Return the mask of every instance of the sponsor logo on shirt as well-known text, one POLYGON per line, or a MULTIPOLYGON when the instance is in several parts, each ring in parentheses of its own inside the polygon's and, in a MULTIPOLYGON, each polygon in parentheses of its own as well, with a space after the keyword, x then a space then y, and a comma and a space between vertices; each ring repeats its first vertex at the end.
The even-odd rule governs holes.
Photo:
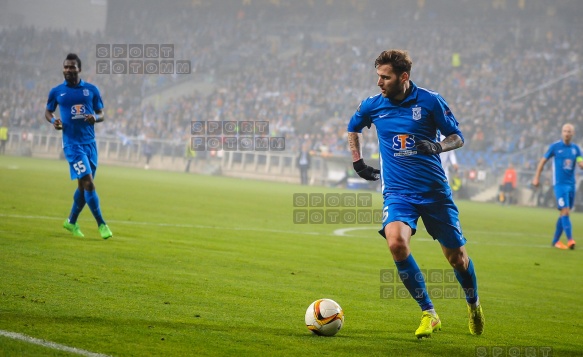
POLYGON ((417 151, 412 150, 415 146, 415 140, 413 135, 405 134, 394 135, 392 142, 393 142, 392 149, 397 150, 394 156, 409 156, 417 153, 417 151))
POLYGON ((84 119, 85 114, 87 113, 86 108, 84 104, 76 104, 71 107, 71 112, 72 118, 70 119, 84 119))

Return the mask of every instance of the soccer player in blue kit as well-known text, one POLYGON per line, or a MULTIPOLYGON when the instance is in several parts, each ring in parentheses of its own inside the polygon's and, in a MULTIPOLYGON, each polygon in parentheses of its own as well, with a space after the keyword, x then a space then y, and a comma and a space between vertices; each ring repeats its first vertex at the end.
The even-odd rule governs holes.
POLYGON ((99 200, 93 180, 96 172, 98 161, 98 155, 95 139, 94 124, 104 120, 103 105, 101 96, 97 87, 80 79, 79 74, 82 65, 80 58, 75 54, 69 53, 63 63, 64 83, 52 88, 49 93, 45 114, 46 120, 51 123, 56 130, 62 130, 63 149, 66 159, 69 163, 71 180, 77 179, 78 185, 73 197, 73 205, 69 216, 62 225, 75 236, 84 237, 76 220, 86 203, 97 222, 99 233, 104 240, 112 237, 112 232, 102 217, 99 200), (58 105, 60 109, 60 119, 55 118, 53 114, 58 105))
POLYGON ((441 321, 427 292, 425 280, 410 250, 410 238, 415 234, 420 216, 429 234, 440 243, 443 253, 453 268, 455 275, 464 291, 468 305, 470 334, 478 335, 483 334, 485 319, 478 297, 477 280, 473 264, 465 248, 466 240, 462 233, 457 208, 453 201, 451 191, 441 164, 439 153, 463 147, 463 137, 456 120, 444 99, 437 93, 417 86, 410 78, 412 62, 406 50, 388 50, 381 53, 374 62, 378 78, 377 84, 382 92, 363 100, 348 124, 348 138, 355 171, 364 179, 374 181, 380 179, 384 201, 383 208, 383 226, 379 233, 385 238, 402 282, 422 310, 421 324, 414 334, 419 338, 430 337, 434 331, 441 329, 441 321), (376 128, 379 142, 380 158, 380 170, 365 164, 362 157, 360 133, 364 127, 370 128, 373 123, 376 128), (446 137, 440 142, 436 141, 440 133, 446 137))
POLYGON ((556 224, 556 228, 552 243, 552 246, 561 249, 575 249, 575 241, 572 235, 572 227, 569 214, 571 209, 573 208, 576 188, 575 173, 575 164, 583 169, 583 159, 580 147, 571 142, 574 135, 574 126, 568 123, 563 125, 561 135, 562 139, 550 145, 547 151, 538 163, 532 183, 536 188, 539 184, 540 176, 547 161, 552 158, 553 182, 555 195, 559 212, 559 217, 556 224), (564 230, 568 242, 567 246, 559 240, 564 230))

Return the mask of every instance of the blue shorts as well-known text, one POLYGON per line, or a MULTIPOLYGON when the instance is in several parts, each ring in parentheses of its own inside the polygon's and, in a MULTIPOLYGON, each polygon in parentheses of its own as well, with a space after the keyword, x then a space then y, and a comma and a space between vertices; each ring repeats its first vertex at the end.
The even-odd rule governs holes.
POLYGON ((575 187, 571 185, 554 185, 554 191, 556 199, 557 205, 558 210, 562 210, 563 208, 567 208, 572 209, 574 204, 575 192, 575 187))
POLYGON ((379 233, 386 238, 384 230, 386 225, 392 222, 399 221, 408 225, 412 230, 412 235, 416 234, 417 226, 417 222, 420 216, 429 234, 434 240, 438 240, 440 244, 448 248, 458 248, 466 244, 466 240, 462 233, 461 226, 459 220, 459 212, 453 200, 450 192, 444 193, 442 197, 435 201, 427 201, 419 200, 418 197, 409 197, 406 195, 388 195, 385 199, 383 207, 383 225, 379 233))
POLYGON ((79 179, 91 173, 94 178, 96 172, 98 160, 98 156, 96 143, 92 143, 88 144, 72 145, 64 148, 64 154, 66 159, 69 163, 71 180, 79 179))

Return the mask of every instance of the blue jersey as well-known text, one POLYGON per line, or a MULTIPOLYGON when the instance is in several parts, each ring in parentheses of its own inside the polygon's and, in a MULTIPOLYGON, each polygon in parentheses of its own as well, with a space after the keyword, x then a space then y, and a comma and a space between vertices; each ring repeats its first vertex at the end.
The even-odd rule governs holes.
POLYGON ((98 88, 91 84, 81 80, 77 86, 72 86, 65 82, 51 89, 49 93, 46 109, 53 113, 56 110, 57 104, 60 108, 60 115, 63 125, 63 147, 82 144, 87 144, 95 142, 95 138, 94 125, 89 123, 84 120, 86 114, 95 114, 96 111, 103 109, 103 102, 98 88))
POLYGON ((431 201, 431 197, 423 194, 440 192, 448 193, 450 189, 441 163, 439 155, 429 155, 418 153, 415 148, 417 141, 424 140, 437 141, 438 131, 445 136, 457 134, 463 139, 458 123, 449 108, 446 102, 438 93, 418 87, 410 80, 411 92, 402 102, 396 103, 380 94, 364 99, 348 124, 348 131, 360 133, 364 127, 370 128, 371 124, 375 125, 379 139, 380 161, 382 188, 384 197, 390 194, 424 195, 422 199, 431 201))
POLYGON ((552 162, 553 180, 553 185, 564 185, 575 186, 575 170, 577 158, 581 157, 581 149, 575 144, 566 144, 561 140, 550 145, 550 146, 544 156, 545 159, 549 160, 550 158, 554 158, 552 162))

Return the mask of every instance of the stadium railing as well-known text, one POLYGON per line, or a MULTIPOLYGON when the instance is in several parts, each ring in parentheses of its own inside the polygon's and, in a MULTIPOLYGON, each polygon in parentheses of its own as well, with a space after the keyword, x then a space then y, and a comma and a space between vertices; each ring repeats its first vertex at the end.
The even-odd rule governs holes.
MULTIPOLYGON (((187 155, 189 142, 179 140, 148 140, 119 136, 101 136, 97 139, 100 163, 105 164, 139 168, 146 168, 145 149, 147 145, 152 155, 147 167, 153 169, 172 171, 184 171, 188 160, 192 161, 188 171, 193 173, 222 175, 234 177, 284 182, 299 183, 300 175, 297 165, 297 153, 288 151, 192 151, 187 155)), ((43 158, 63 159, 61 134, 57 132, 37 132, 12 130, 9 134, 9 138, 6 148, 6 155, 27 156, 43 158)), ((310 185, 335 187, 362 188, 361 186, 348 185, 346 181, 351 172, 350 158, 341 156, 314 154, 311 161, 311 167, 309 173, 310 185)), ((458 198, 469 199, 489 190, 493 190, 493 194, 485 200, 495 200, 497 188, 501 181, 502 171, 485 169, 476 171, 475 179, 470 179, 469 171, 473 170, 473 166, 460 166, 457 176, 461 178, 461 188, 456 194, 458 198)), ((530 192, 528 185, 532 176, 532 170, 518 169, 519 177, 519 185, 522 190, 530 192)))

